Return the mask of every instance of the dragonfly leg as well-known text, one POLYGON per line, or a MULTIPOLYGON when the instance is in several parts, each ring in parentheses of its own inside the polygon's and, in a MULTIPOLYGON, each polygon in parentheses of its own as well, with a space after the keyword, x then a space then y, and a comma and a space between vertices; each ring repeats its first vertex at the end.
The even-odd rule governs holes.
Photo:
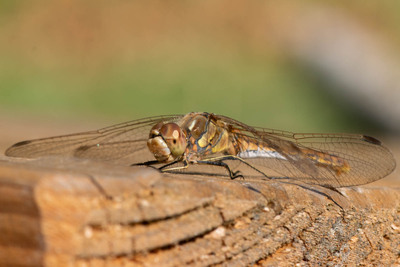
POLYGON ((258 172, 264 176, 269 179, 271 179, 271 177, 270 177, 266 174, 251 164, 247 162, 243 159, 239 157, 231 155, 227 156, 223 156, 212 158, 209 159, 209 160, 218 162, 219 161, 221 162, 227 160, 237 160, 245 164, 251 168, 258 172))
POLYGON ((197 161, 197 163, 202 164, 206 164, 216 166, 220 166, 225 168, 229 173, 229 175, 232 180, 238 178, 243 178, 244 180, 244 177, 241 173, 240 175, 240 171, 235 171, 237 172, 232 171, 228 165, 228 164, 225 163, 219 160, 217 161, 197 161))
POLYGON ((160 163, 156 160, 152 160, 154 161, 149 161, 141 163, 136 163, 129 165, 132 166, 145 166, 150 167, 154 169, 158 170, 158 168, 152 165, 158 164, 156 163, 160 163))
POLYGON ((149 161, 141 163, 136 163, 129 165, 132 166, 146 166, 151 167, 158 170, 162 172, 174 171, 175 170, 184 169, 188 167, 188 165, 187 161, 183 161, 184 165, 184 166, 177 167, 171 168, 167 168, 168 167, 173 165, 179 162, 178 160, 166 164, 158 168, 153 166, 153 165, 158 164, 160 164, 160 162, 156 160, 152 160, 154 161, 149 161), (165 169, 166 167, 167 169, 165 169))
POLYGON ((157 168, 161 171, 175 170, 180 169, 187 168, 188 163, 185 161, 183 161, 184 165, 185 166, 172 168, 165 169, 165 168, 173 165, 179 162, 180 161, 174 161, 169 163, 168 163, 164 165, 159 168, 157 168))
MULTIPOLYGON (((239 177, 244 178, 240 173, 240 171, 235 171, 237 172, 232 171, 227 164, 221 161, 198 161, 195 163, 201 164, 205 164, 224 167, 224 168, 228 170, 230 178, 232 179, 241 178, 239 177)), ((174 161, 164 165, 158 168, 155 169, 157 169, 162 172, 167 172, 185 169, 188 168, 189 164, 188 161, 184 160, 183 162, 183 166, 168 168, 167 167, 171 166, 181 161, 174 161)), ((151 166, 160 162, 156 161, 148 161, 148 162, 133 164, 130 166, 147 166, 155 168, 154 166, 151 166)))
POLYGON ((160 170, 162 172, 168 172, 173 171, 180 170, 188 168, 189 165, 187 161, 185 160, 183 160, 183 164, 185 164, 182 166, 169 168, 165 168, 168 167, 177 163, 181 161, 174 161, 170 163, 164 165, 157 169, 160 170))
POLYGON ((140 163, 134 163, 129 166, 149 166, 159 163, 157 160, 151 160, 153 161, 149 161, 140 163))

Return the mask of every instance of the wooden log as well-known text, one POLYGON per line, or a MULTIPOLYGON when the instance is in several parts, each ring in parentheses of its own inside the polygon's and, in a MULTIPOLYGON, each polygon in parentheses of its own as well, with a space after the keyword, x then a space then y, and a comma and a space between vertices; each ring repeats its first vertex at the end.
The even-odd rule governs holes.
POLYGON ((129 168, 85 161, 53 159, 15 161, 2 157, 0 164, 0 266, 176 266, 191 265, 195 266, 216 265, 241 266, 256 264, 261 266, 326 265, 389 265, 400 264, 400 184, 398 180, 386 185, 370 185, 359 187, 339 189, 342 194, 322 188, 249 178, 233 181, 225 177, 208 177, 196 175, 180 175, 162 174, 150 168, 142 167, 129 168))

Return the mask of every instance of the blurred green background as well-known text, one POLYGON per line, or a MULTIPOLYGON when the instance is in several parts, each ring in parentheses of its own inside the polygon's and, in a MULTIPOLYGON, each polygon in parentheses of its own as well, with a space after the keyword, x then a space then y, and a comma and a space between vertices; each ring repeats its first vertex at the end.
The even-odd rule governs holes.
MULTIPOLYGON (((359 40, 341 50, 332 42, 320 43, 328 30, 334 30, 330 36, 335 40, 345 40, 347 29, 352 39, 355 32, 370 36, 365 43, 378 41, 395 48, 400 42, 400 5, 398 1, 354 1, 350 4, 345 1, 321 3, 317 1, 288 2, 262 1, 51 1, 2 1, 0 4, 0 102, 2 117, 9 123, 16 114, 22 114, 29 120, 46 117, 55 120, 73 120, 81 124, 93 119, 115 123, 152 115, 185 113, 193 111, 207 111, 232 117, 251 125, 301 132, 360 132, 373 133, 396 128, 386 121, 387 114, 374 116, 384 109, 372 104, 358 106, 357 94, 346 94, 354 88, 363 87, 363 75, 349 75, 362 80, 341 80, 341 73, 349 73, 343 67, 323 58, 327 54, 341 63, 352 64, 340 51, 358 51, 359 40), (315 13, 318 19, 310 20, 315 13)), ((397 51, 390 48, 384 52, 393 58, 397 51)), ((366 59, 373 54, 367 51, 364 58, 362 53, 356 57, 366 59)), ((392 94, 375 85, 380 94, 392 94)), ((386 101, 382 103, 383 108, 389 106, 386 101)), ((373 101, 381 99, 372 96, 373 101)), ((359 63, 361 67, 369 64, 359 63)))

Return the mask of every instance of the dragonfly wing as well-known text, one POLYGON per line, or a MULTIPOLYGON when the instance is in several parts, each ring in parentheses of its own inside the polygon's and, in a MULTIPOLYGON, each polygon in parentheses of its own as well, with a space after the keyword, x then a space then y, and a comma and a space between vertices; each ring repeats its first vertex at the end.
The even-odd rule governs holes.
POLYGON ((274 160, 270 163, 269 159, 258 160, 258 164, 274 168, 280 160, 280 168, 284 176, 312 184, 316 184, 331 187, 342 187, 366 184, 380 179, 392 172, 396 164, 392 153, 376 139, 361 135, 337 134, 295 134, 291 137, 286 136, 282 136, 282 141, 276 134, 269 136, 265 132, 258 136, 267 143, 277 144, 285 158, 274 160), (281 145, 287 142, 295 144, 300 149, 297 154, 287 153, 285 147, 281 145), (334 162, 339 160, 348 165, 348 168, 343 170, 332 168, 329 162, 334 162), (329 164, 321 164, 321 161, 315 160, 315 156, 321 158, 323 155, 323 160, 329 164))
POLYGON ((320 167, 320 171, 321 175, 327 177, 328 181, 332 182, 336 181, 341 186, 351 186, 369 183, 380 179, 388 175, 394 170, 396 163, 393 154, 378 140, 372 137, 363 135, 341 134, 294 134, 294 138, 300 147, 308 148, 328 154, 342 159, 349 164, 349 171, 338 174, 334 172, 328 172, 328 169, 320 167))
POLYGON ((30 140, 19 142, 8 148, 5 153, 6 156, 15 157, 30 158, 34 158, 46 156, 61 155, 72 156, 74 149, 78 148, 82 143, 86 143, 90 140, 94 139, 98 136, 97 132, 86 132, 84 133, 54 137, 44 138, 40 139, 30 140))
POLYGON ((316 164, 308 158, 306 156, 293 142, 279 139, 270 139, 260 140, 260 138, 247 136, 248 140, 255 142, 265 149, 271 148, 273 152, 265 153, 257 151, 256 153, 241 153, 238 155, 249 163, 257 167, 261 171, 269 177, 275 177, 288 178, 305 181, 306 179, 309 183, 318 184, 322 183, 320 170, 316 164), (258 153, 262 156, 257 156, 258 153))
POLYGON ((253 164, 258 167, 269 176, 274 176, 278 175, 308 183, 331 187, 342 187, 366 184, 380 179, 386 176, 393 171, 396 165, 393 155, 380 141, 374 138, 363 135, 349 134, 302 134, 263 128, 252 127, 225 116, 218 117, 229 124, 231 128, 237 130, 236 134, 238 139, 247 138, 263 147, 270 148, 276 153, 261 157, 255 157, 248 152, 249 157, 243 157, 248 163, 253 164), (335 161, 348 164, 348 168, 333 168, 335 161), (329 162, 334 163, 329 166, 329 162))
POLYGON ((95 131, 74 134, 33 140, 19 142, 8 149, 5 154, 14 157, 35 158, 47 156, 67 156, 90 159, 120 162, 125 162, 132 165, 134 159, 142 161, 146 158, 151 159, 151 154, 147 150, 146 144, 150 130, 154 125, 161 121, 171 122, 176 121, 181 118, 180 114, 175 116, 160 116, 137 120, 112 126, 95 131), (143 153, 147 153, 146 155, 138 156, 143 153))

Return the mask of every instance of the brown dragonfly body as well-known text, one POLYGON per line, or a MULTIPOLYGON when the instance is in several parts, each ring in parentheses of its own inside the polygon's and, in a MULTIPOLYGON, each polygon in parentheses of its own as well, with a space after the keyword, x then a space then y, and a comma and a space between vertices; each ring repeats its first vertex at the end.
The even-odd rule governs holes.
POLYGON ((206 113, 190 113, 185 115, 153 117, 116 125, 95 131, 21 142, 14 145, 6 151, 6 156, 33 158, 56 155, 111 161, 118 163, 124 162, 135 165, 147 165, 163 163, 162 171, 169 172, 187 168, 191 164, 205 164, 223 166, 228 170, 231 178, 243 176, 238 172, 232 172, 226 161, 237 160, 251 167, 261 175, 270 178, 277 173, 282 177, 333 188, 366 184, 384 177, 393 171, 395 164, 393 156, 387 148, 383 146, 379 140, 365 135, 343 134, 301 134, 249 126, 225 116, 206 113), (181 162, 185 165, 178 167, 170 167, 181 162), (139 156, 143 162, 136 162, 139 156))

